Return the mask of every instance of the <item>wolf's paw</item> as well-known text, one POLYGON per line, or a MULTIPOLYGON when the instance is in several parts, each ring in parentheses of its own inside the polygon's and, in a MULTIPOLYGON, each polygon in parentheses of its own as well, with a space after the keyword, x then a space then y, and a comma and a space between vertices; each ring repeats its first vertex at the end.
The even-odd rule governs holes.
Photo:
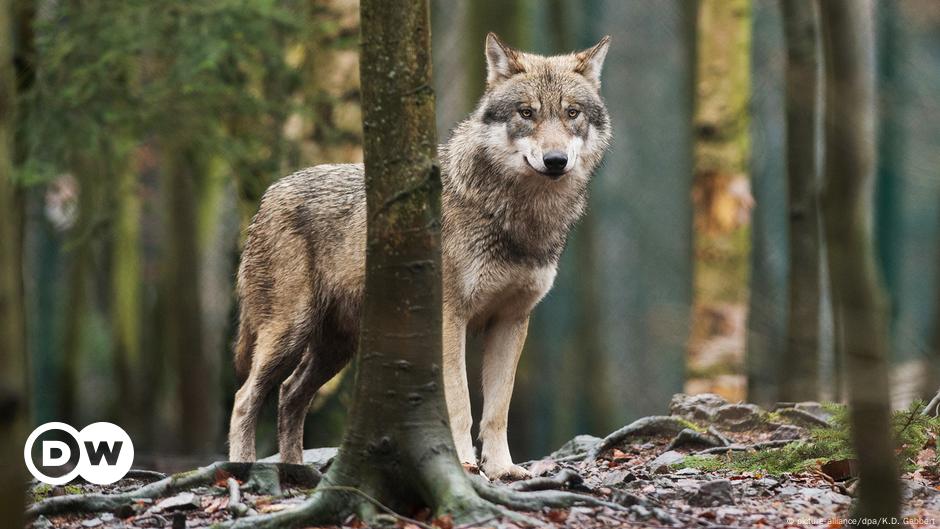
POLYGON ((529 471, 517 465, 512 464, 504 465, 490 465, 484 464, 483 469, 488 477, 492 480, 509 481, 516 481, 530 478, 531 475, 529 471))

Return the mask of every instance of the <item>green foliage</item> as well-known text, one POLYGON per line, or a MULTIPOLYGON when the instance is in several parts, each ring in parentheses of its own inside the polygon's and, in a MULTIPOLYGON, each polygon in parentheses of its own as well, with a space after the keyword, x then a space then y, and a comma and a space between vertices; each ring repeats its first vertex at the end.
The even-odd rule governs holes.
MULTIPOLYGON (((848 413, 846 406, 830 404, 825 407, 833 415, 830 427, 812 429, 810 440, 791 443, 780 448, 745 452, 732 452, 719 456, 689 456, 678 465, 707 471, 728 470, 743 472, 762 472, 774 475, 808 470, 827 462, 855 458, 852 447, 848 413)), ((927 441, 929 432, 940 433, 940 418, 921 415, 924 403, 916 402, 908 409, 895 412, 892 418, 893 429, 897 443, 897 452, 901 468, 906 471, 914 470, 916 455, 927 441)), ((771 413, 767 418, 771 420, 776 416, 779 422, 785 422, 782 416, 771 413)))
POLYGON ((297 86, 297 72, 284 62, 285 42, 299 35, 300 25, 280 0, 185 0, 111 2, 94 0, 86 2, 51 3, 36 22, 36 46, 35 83, 22 97, 28 130, 21 131, 30 157, 21 174, 27 184, 42 181, 73 168, 75 157, 100 158, 125 155, 133 146, 150 140, 170 137, 229 160, 270 155, 270 129, 277 116, 286 115, 291 99, 283 96, 297 86))
POLYGON ((38 484, 32 488, 31 492, 33 499, 33 503, 38 502, 46 498, 51 494, 53 489, 52 485, 46 484, 38 484))

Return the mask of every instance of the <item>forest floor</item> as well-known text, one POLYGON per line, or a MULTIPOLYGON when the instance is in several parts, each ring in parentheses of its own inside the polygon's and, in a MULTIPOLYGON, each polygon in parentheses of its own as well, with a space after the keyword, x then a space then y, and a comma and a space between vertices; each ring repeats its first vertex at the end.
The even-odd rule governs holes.
MULTIPOLYGON (((737 528, 760 527, 839 527, 851 525, 850 513, 857 482, 847 434, 844 409, 810 403, 779 405, 771 412, 749 404, 729 404, 719 396, 674 396, 668 416, 643 418, 603 439, 580 435, 546 458, 523 464, 536 477, 526 481, 496 484, 519 491, 557 489, 580 493, 594 499, 563 508, 547 508, 525 514, 556 528, 646 527, 737 528)), ((206 527, 227 520, 294 508, 309 497, 317 475, 273 463, 265 466, 220 464, 202 473, 190 473, 159 481, 159 476, 137 473, 107 488, 82 483, 62 488, 33 487, 32 529, 63 528, 78 529, 206 527), (149 486, 154 497, 98 504, 98 512, 78 512, 83 501, 136 493, 149 486), (76 500, 66 506, 63 497, 76 500)), ((938 419, 924 417, 915 409, 894 414, 899 459, 903 467, 903 524, 912 527, 940 527, 940 473, 936 449, 938 419)), ((410 519, 382 516, 372 527, 467 529, 472 525, 455 526, 448 518, 429 519, 427 511, 405 513, 410 519)), ((321 471, 329 465, 336 449, 313 449, 304 453, 307 464, 321 471)), ((514 528, 520 523, 495 518, 472 526, 514 528)), ((343 526, 358 529, 370 526, 352 517, 343 526)), ((859 525, 876 525, 869 521, 858 521, 859 525)))

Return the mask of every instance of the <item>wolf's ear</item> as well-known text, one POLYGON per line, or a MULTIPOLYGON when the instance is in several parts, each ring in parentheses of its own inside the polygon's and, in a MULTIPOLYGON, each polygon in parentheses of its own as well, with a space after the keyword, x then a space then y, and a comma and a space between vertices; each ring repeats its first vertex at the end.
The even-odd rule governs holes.
POLYGON ((519 53, 511 48, 499 39, 493 32, 487 33, 485 44, 485 51, 487 66, 487 86, 491 86, 516 74, 524 71, 524 68, 519 61, 519 53))
POLYGON ((604 36, 597 44, 590 48, 577 53, 576 57, 578 61, 575 71, 586 78, 598 89, 600 89, 600 78, 603 64, 609 48, 610 36, 604 36))

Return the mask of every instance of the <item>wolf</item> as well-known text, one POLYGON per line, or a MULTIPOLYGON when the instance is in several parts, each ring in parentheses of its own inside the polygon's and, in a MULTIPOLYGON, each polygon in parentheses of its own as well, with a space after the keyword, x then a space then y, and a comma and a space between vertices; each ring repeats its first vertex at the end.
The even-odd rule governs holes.
MULTIPOLYGON (((442 175, 443 371, 445 397, 458 458, 466 465, 478 465, 471 432, 472 420, 465 359, 466 332, 482 333, 484 342, 482 379, 484 403, 479 430, 482 470, 490 479, 522 479, 529 473, 512 462, 507 440, 507 418, 517 365, 526 335, 530 313, 552 286, 569 231, 585 210, 589 182, 611 140, 610 119, 600 92, 601 72, 610 37, 581 52, 547 57, 515 50, 490 32, 485 39, 486 89, 476 108, 440 149, 442 175)), ((240 310, 235 352, 235 369, 244 381, 236 393, 229 431, 230 460, 255 461, 255 424, 265 396, 279 384, 278 443, 282 462, 300 463, 304 417, 317 390, 347 364, 356 346, 365 279, 366 213, 364 170, 361 163, 310 167, 279 180, 267 190, 249 227, 236 282, 240 310)))

